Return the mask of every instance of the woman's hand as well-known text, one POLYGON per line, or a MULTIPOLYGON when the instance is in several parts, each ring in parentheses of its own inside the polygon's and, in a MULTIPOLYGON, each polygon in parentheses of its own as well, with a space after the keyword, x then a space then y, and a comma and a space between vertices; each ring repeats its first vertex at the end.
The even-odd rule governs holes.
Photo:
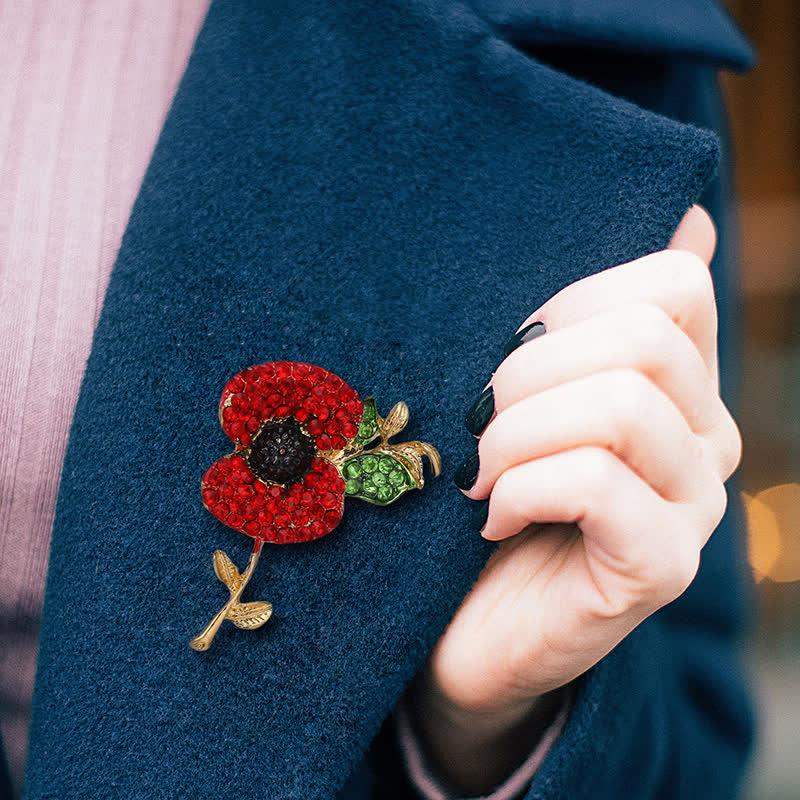
POLYGON ((548 333, 512 351, 492 377, 496 413, 479 438, 479 471, 467 496, 491 501, 483 535, 501 544, 439 642, 411 696, 415 717, 434 754, 464 791, 486 791, 505 777, 535 741, 552 712, 552 702, 541 698, 587 671, 647 616, 679 596, 695 577, 701 550, 726 510, 724 482, 738 465, 741 444, 737 427, 719 397, 714 293, 708 267, 715 245, 714 227, 704 210, 694 206, 684 218, 669 248, 568 285, 524 322, 543 321, 548 333))

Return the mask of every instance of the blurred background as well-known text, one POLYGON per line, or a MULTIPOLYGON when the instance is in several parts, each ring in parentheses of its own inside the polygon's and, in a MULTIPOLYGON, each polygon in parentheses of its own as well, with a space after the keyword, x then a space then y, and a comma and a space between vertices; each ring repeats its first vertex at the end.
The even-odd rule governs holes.
POLYGON ((743 76, 727 73, 722 80, 729 105, 736 156, 744 310, 742 394, 738 417, 744 443, 740 480, 748 516, 750 561, 758 584, 759 620, 750 647, 751 670, 760 702, 761 739, 745 797, 749 800, 797 800, 800 796, 800 4, 795 0, 726 0, 727 6, 759 53, 758 68, 743 76))

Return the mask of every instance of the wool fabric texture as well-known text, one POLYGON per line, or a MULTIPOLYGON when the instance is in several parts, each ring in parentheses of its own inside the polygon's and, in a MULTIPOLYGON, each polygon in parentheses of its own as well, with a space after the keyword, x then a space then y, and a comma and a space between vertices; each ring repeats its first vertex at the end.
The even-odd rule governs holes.
MULTIPOLYGON (((365 798, 382 777, 359 763, 382 723, 472 584, 493 547, 470 529, 470 503, 451 484, 452 471, 469 440, 461 425, 464 411, 498 362, 502 344, 533 309, 573 280, 663 247, 716 168, 719 147, 713 134, 659 116, 545 65, 513 45, 471 7, 458 3, 318 1, 301 4, 216 1, 212 6, 150 164, 112 275, 71 431, 53 534, 25 796, 29 798, 333 798, 365 798), (186 644, 224 600, 211 572, 211 551, 223 547, 243 566, 250 541, 217 522, 199 503, 199 477, 229 445, 215 418, 220 390, 229 376, 251 364, 280 359, 314 362, 340 375, 363 396, 375 394, 381 411, 403 398, 412 409, 408 435, 439 447, 445 475, 383 510, 349 501, 341 527, 316 543, 268 548, 247 594, 276 604, 273 619, 257 633, 223 628, 209 653, 196 654, 186 644)), ((731 658, 729 607, 722 602, 718 619, 708 610, 712 634, 695 636, 660 615, 636 630, 582 681, 568 726, 536 775, 529 797, 613 797, 624 779, 637 797, 665 796, 664 772, 684 750, 674 737, 689 737, 700 754, 722 749, 721 770, 734 770, 747 729, 746 705, 731 658), (719 689, 700 678, 726 675, 719 689)), ((747 53, 735 39, 726 51, 742 62, 747 53)), ((700 591, 718 590, 726 565, 700 591)), ((696 777, 701 758, 687 764, 696 777)))

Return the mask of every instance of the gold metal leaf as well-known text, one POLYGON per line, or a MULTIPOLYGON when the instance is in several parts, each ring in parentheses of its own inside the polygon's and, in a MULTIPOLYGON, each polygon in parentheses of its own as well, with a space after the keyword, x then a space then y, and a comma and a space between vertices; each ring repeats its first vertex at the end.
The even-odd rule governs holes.
POLYGON ((431 468, 432 475, 435 477, 441 473, 441 457, 437 449, 428 443, 424 442, 413 442, 429 459, 431 468))
POLYGON ((214 571, 218 579, 226 585, 231 591, 235 591, 242 579, 238 569, 225 552, 220 550, 215 550, 213 556, 214 571))
POLYGON ((408 464, 410 473, 420 488, 424 487, 423 468, 423 454, 429 458, 433 477, 441 473, 441 458, 436 448, 426 442, 413 441, 391 446, 391 450, 400 455, 408 464))
POLYGON ((258 601, 246 603, 237 603, 232 606, 228 612, 227 616, 236 626, 242 629, 254 629, 258 628, 268 621, 272 614, 272 604, 268 602, 258 601))
POLYGON ((409 420, 410 413, 407 404, 400 400, 391 410, 381 426, 381 434, 384 442, 405 428, 409 420))

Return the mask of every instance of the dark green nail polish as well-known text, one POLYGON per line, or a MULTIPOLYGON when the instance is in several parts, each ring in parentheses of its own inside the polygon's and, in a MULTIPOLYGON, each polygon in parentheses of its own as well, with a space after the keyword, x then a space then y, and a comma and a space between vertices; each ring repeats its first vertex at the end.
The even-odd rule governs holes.
POLYGON ((487 426, 494 412, 495 407, 493 390, 491 386, 486 388, 473 404, 468 411, 465 418, 465 423, 467 430, 475 436, 479 436, 487 426))
POLYGON ((488 519, 489 507, 489 501, 481 501, 478 508, 473 515, 473 524, 477 530, 482 531, 488 519))
POLYGON ((545 325, 541 322, 534 322, 524 328, 516 333, 509 339, 504 348, 504 358, 506 358, 515 350, 522 345, 537 338, 546 332, 545 325))
POLYGON ((477 447, 472 454, 466 457, 456 470, 454 476, 454 481, 457 487, 466 491, 473 487, 476 481, 479 467, 479 456, 477 447))

